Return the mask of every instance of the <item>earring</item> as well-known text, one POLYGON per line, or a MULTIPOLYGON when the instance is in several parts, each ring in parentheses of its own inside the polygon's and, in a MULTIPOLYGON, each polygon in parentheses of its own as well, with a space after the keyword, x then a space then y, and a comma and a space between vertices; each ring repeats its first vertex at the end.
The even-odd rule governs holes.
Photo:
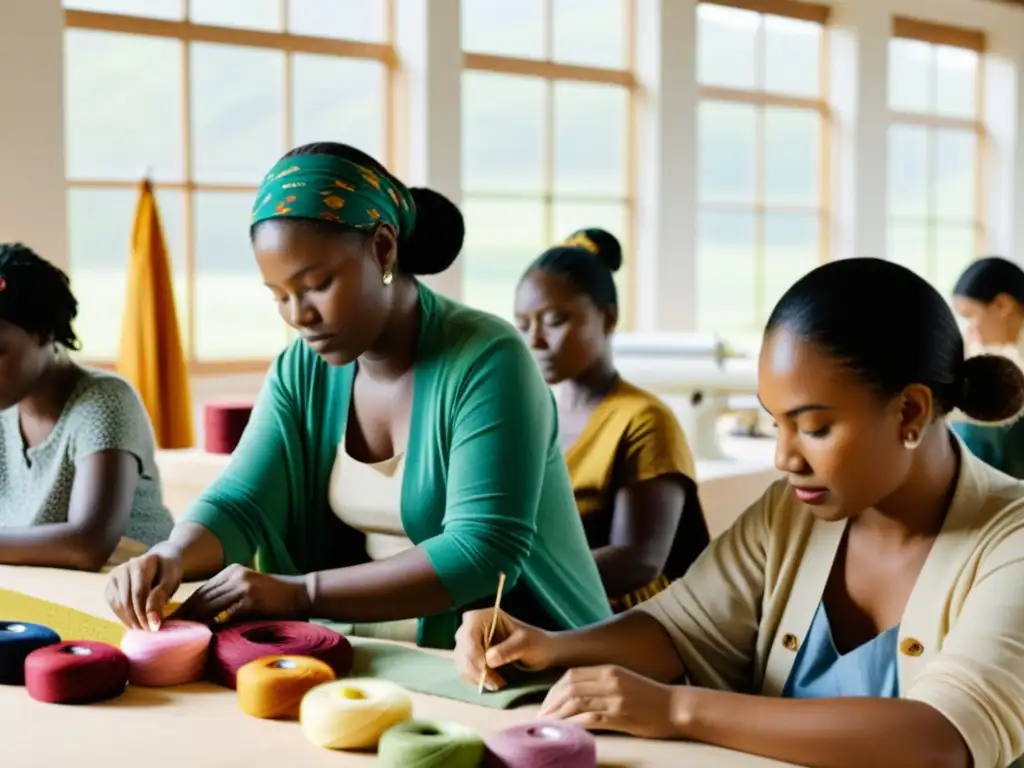
POLYGON ((384 273, 382 277, 382 281, 385 286, 390 285, 393 281, 393 273, 391 269, 387 269, 384 273))
POLYGON ((904 447, 910 450, 914 450, 920 445, 921 437, 920 433, 917 430, 911 429, 907 434, 903 441, 904 447))

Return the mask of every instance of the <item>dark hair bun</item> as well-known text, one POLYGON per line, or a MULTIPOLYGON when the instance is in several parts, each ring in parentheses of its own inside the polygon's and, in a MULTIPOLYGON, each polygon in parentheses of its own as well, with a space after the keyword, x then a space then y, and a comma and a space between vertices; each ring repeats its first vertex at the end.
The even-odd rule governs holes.
POLYGON ((621 245, 618 239, 608 231, 598 228, 587 228, 573 233, 566 241, 566 245, 581 247, 591 252, 593 256, 613 273, 618 271, 623 263, 623 255, 621 245))
POLYGON ((986 354, 968 358, 963 367, 963 391, 957 406, 966 416, 979 422, 996 423, 1014 421, 1024 410, 1024 371, 1010 359, 1003 356, 986 354))
POLYGON ((418 187, 409 189, 416 205, 416 225, 410 236, 400 242, 398 264, 400 271, 414 275, 428 275, 442 273, 455 261, 461 251, 465 235, 464 219, 458 207, 445 196, 431 189, 418 187))

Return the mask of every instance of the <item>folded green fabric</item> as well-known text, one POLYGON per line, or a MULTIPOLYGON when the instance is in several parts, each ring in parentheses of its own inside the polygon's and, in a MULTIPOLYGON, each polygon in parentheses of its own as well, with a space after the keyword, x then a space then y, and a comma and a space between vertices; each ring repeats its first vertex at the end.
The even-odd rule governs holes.
MULTIPOLYGON (((509 709, 522 704, 539 702, 560 676, 558 672, 528 673, 512 669, 502 669, 502 675, 510 685, 499 691, 478 693, 478 688, 460 677, 453 661, 449 658, 420 650, 383 642, 348 636, 354 650, 354 665, 349 677, 369 677, 388 680, 410 691, 437 696, 495 709, 509 709)), ((324 622, 326 626, 344 632, 345 625, 324 622)))

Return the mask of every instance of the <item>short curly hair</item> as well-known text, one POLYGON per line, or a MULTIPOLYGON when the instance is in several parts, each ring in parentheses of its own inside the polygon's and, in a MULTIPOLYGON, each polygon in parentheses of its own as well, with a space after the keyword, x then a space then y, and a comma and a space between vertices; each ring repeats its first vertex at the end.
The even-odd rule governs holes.
POLYGON ((71 350, 79 350, 80 344, 72 325, 78 313, 78 302, 71 289, 69 277, 60 269, 21 243, 0 244, 0 319, 38 336, 46 342, 53 342, 71 350))

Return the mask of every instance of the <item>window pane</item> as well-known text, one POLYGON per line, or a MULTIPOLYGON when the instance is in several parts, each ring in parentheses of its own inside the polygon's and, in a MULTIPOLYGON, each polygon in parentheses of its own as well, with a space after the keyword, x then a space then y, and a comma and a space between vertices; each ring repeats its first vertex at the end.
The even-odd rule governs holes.
POLYGON ((821 263, 820 243, 820 217, 816 214, 767 212, 764 221, 764 279, 763 310, 766 314, 771 312, 779 298, 801 277, 821 263))
POLYGON ((199 182, 256 184, 284 151, 283 119, 284 53, 277 51, 215 44, 195 43, 192 47, 193 153, 194 175, 199 182))
POLYGON ((700 331, 711 332, 751 331, 759 325, 756 304, 756 277, 755 216, 753 212, 733 212, 701 211, 698 216, 697 261, 697 324, 700 331))
POLYGON ((701 101, 698 107, 698 130, 699 200, 707 201, 753 202, 756 196, 756 107, 748 105, 709 101, 701 101))
POLYGON ((754 88, 757 84, 757 32, 761 17, 758 13, 701 2, 697 7, 698 80, 701 84, 742 88, 754 88))
POLYGON ((932 64, 933 59, 932 48, 930 44, 914 40, 900 39, 892 39, 889 43, 889 102, 892 109, 913 112, 926 112, 931 110, 932 79, 934 72, 932 64))
POLYGON ((545 229, 545 205, 539 201, 494 201, 468 198, 464 203, 463 210, 466 222, 466 239, 462 258, 463 300, 468 304, 509 320, 513 317, 515 287, 527 266, 550 245, 545 229))
POLYGON ((627 203, 615 201, 572 202, 556 201, 553 206, 553 223, 552 244, 562 242, 575 232, 585 228, 599 228, 607 231, 619 239, 623 250, 623 261, 629 258, 628 248, 629 240, 629 209, 627 203))
POLYGON ((182 16, 182 0, 63 0, 63 7, 67 9, 81 10, 106 13, 115 13, 155 18, 180 20, 182 16))
POLYGON ((928 148, 929 134, 928 129, 922 126, 900 125, 891 125, 888 134, 888 205, 890 213, 895 216, 914 216, 923 217, 928 215, 928 148))
POLYGON ((544 187, 544 160, 546 97, 546 83, 543 79, 473 72, 463 74, 462 158, 464 187, 469 191, 540 192, 544 187))
POLYGON ((817 23, 768 15, 764 17, 765 31, 765 87, 767 91, 812 97, 818 97, 821 92, 821 66, 820 57, 822 41, 822 26, 817 23))
POLYGON ((890 221, 888 227, 888 260, 901 264, 911 269, 923 277, 928 278, 928 231, 926 223, 907 223, 890 221))
MULTIPOLYGON (((79 314, 74 327, 82 343, 82 355, 88 359, 115 360, 119 354, 122 323, 127 287, 127 268, 138 195, 137 189, 72 189, 68 191, 70 275, 74 292, 79 302, 79 314)), ((157 204, 171 261, 174 279, 176 307, 183 344, 187 344, 187 320, 188 316, 184 234, 184 196, 180 192, 157 190, 157 204)))
POLYGON ((385 0, 288 0, 289 30, 297 34, 379 42, 385 39, 385 0))
POLYGON ((946 298, 950 298, 954 286, 961 273, 979 255, 976 245, 976 231, 974 225, 951 225, 941 224, 935 230, 935 273, 933 277, 933 284, 946 298))
POLYGON ((935 145, 934 159, 936 167, 935 178, 936 217, 964 221, 974 220, 975 215, 976 185, 976 160, 977 138, 973 132, 953 129, 936 129, 933 134, 935 145))
POLYGON ((624 194, 626 186, 626 136, 629 100, 627 90, 619 87, 581 83, 556 82, 554 96, 555 125, 554 138, 554 187, 557 192, 620 195, 624 194))
POLYGON ((202 359, 255 359, 276 355, 286 343, 286 326, 269 291, 264 285, 256 264, 248 237, 248 227, 254 195, 243 193, 200 192, 193 197, 196 234, 196 305, 195 309, 196 357, 202 359))
POLYGON ((937 88, 937 97, 936 112, 940 115, 973 119, 977 117, 978 71, 978 54, 973 51, 961 48, 946 46, 935 46, 935 57, 937 82, 941 84, 941 88, 937 88))
POLYGON ((174 40, 113 33, 70 29, 65 32, 65 131, 67 175, 71 178, 140 179, 149 167, 153 179, 184 180, 183 155, 181 43, 174 40))
MULTIPOLYGON (((625 0, 552 0, 554 59, 558 62, 610 68, 622 68, 626 67, 625 54, 626 31, 628 27, 625 0)), ((464 4, 473 0, 463 0, 464 4)))
POLYGON ((820 202, 820 173, 821 119, 819 113, 805 109, 765 107, 764 184, 765 200, 768 205, 810 205, 817 206, 820 202))
POLYGON ((281 30, 281 9, 280 0, 189 0, 189 17, 194 23, 264 30, 281 30))
POLYGON ((386 163, 384 155, 384 67, 376 62, 306 54, 295 54, 293 58, 293 132, 295 145, 321 141, 337 141, 352 145, 386 163))
POLYGON ((519 57, 545 58, 544 42, 546 22, 544 0, 471 0, 463 0, 461 4, 462 48, 468 51, 519 57))
POLYGON ((631 293, 632 289, 628 279, 631 272, 629 261, 633 256, 631 249, 631 232, 629 206, 622 202, 554 202, 552 242, 560 242, 579 229, 598 227, 612 234, 619 240, 623 256, 623 264, 614 276, 619 300, 620 329, 624 329, 624 323, 629 316, 631 293))

